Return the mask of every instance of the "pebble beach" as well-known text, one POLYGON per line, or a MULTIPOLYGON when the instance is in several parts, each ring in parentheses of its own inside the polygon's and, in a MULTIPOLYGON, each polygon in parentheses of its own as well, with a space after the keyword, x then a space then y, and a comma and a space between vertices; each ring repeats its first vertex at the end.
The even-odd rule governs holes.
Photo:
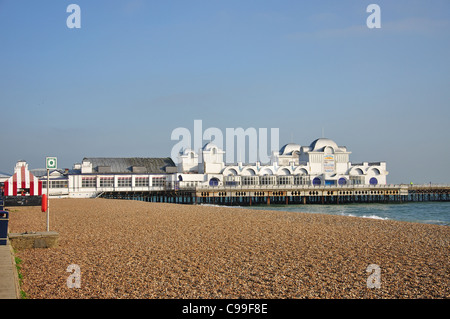
MULTIPOLYGON (((16 251, 15 255, 21 259, 22 289, 29 299, 99 299, 123 298, 127 299, 240 298, 301 298, 368 298, 450 298, 450 227, 436 225, 371 219, 355 217, 235 208, 186 205, 103 199, 54 199, 50 205, 50 230, 59 232, 59 245, 55 248, 39 248, 16 251), (70 275, 66 268, 73 264, 78 265, 81 272, 81 288, 68 288, 67 279, 70 275), (368 279, 373 273, 367 271, 368 265, 378 265, 380 288, 368 288, 368 279)), ((41 212, 40 207, 10 207, 10 233, 46 231, 46 214, 41 212)))

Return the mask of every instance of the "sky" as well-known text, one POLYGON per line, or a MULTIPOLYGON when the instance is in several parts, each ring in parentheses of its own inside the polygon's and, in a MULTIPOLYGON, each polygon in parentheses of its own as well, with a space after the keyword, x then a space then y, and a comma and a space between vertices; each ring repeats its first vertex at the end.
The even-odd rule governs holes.
POLYGON ((17 160, 27 160, 30 169, 45 167, 45 156, 57 156, 59 168, 70 168, 85 157, 168 157, 178 141, 170 138, 176 128, 186 128, 194 134, 194 120, 201 120, 203 129, 215 127, 225 132, 226 128, 279 128, 279 146, 292 142, 308 147, 315 138, 327 137, 351 151, 350 160, 355 163, 385 161, 389 172, 387 183, 431 183, 450 184, 450 125, 450 0, 342 1, 195 0, 171 1, 117 0, 110 1, 54 0, 38 1, 0 0, 0 172, 12 174, 17 160), (366 21, 371 14, 365 10, 372 3, 379 5, 381 28, 368 28, 366 21), (73 12, 66 9, 72 3, 80 7, 80 28, 69 28, 66 21, 73 12))

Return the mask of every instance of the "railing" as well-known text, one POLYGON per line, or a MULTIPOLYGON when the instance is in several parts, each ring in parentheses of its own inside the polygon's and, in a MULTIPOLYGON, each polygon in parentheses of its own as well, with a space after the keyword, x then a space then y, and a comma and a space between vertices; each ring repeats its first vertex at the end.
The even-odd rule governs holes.
POLYGON ((433 184, 427 183, 429 184, 407 184, 409 188, 444 188, 450 188, 450 184, 433 184))
POLYGON ((389 188, 396 189, 401 188, 405 188, 409 185, 403 184, 397 184, 375 185, 356 184, 354 185, 295 185, 291 184, 283 185, 273 185, 275 184, 267 185, 263 185, 223 185, 215 186, 203 185, 199 185, 195 188, 198 190, 230 189, 253 189, 257 190, 262 189, 337 189, 352 189, 356 188, 360 189, 364 188, 379 189, 384 189, 389 188))
POLYGON ((240 190, 244 189, 249 190, 314 190, 324 189, 326 190, 337 189, 343 190, 358 189, 393 189, 414 190, 440 188, 446 188, 450 189, 450 185, 442 184, 419 184, 415 185, 405 184, 383 184, 373 185, 367 184, 325 185, 279 184, 256 184, 244 185, 241 183, 234 185, 220 184, 222 185, 213 186, 205 184, 191 185, 186 185, 170 182, 165 185, 138 187, 99 187, 95 189, 98 194, 105 192, 124 192, 128 191, 135 192, 170 191, 172 190, 181 191, 198 191, 207 190, 211 191, 218 190, 240 190))
POLYGON ((105 192, 100 192, 94 197, 96 198, 100 198, 105 192))

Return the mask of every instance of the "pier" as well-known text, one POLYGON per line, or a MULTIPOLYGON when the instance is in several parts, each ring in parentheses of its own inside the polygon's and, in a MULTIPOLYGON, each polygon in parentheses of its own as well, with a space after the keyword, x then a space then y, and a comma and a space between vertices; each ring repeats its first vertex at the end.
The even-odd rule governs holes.
POLYGON ((450 185, 412 185, 402 184, 400 185, 355 185, 333 186, 300 186, 288 185, 266 186, 260 185, 236 186, 208 186, 180 189, 172 186, 160 191, 138 192, 103 192, 97 197, 119 199, 138 200, 150 202, 157 202, 187 204, 204 204, 234 206, 268 205, 275 204, 281 205, 298 204, 338 204, 361 203, 396 203, 430 201, 450 201, 450 185))
POLYGON ((422 201, 450 201, 450 185, 438 185, 426 184, 424 185, 412 185, 408 186, 408 191, 409 201, 419 202, 422 201))

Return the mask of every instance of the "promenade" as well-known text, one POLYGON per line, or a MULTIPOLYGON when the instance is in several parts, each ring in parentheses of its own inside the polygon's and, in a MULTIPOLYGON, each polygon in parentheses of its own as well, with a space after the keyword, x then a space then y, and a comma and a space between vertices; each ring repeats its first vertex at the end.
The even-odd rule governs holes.
POLYGON ((18 278, 12 253, 11 247, 8 242, 8 245, 1 245, 0 248, 0 299, 18 299, 19 295, 18 278))

